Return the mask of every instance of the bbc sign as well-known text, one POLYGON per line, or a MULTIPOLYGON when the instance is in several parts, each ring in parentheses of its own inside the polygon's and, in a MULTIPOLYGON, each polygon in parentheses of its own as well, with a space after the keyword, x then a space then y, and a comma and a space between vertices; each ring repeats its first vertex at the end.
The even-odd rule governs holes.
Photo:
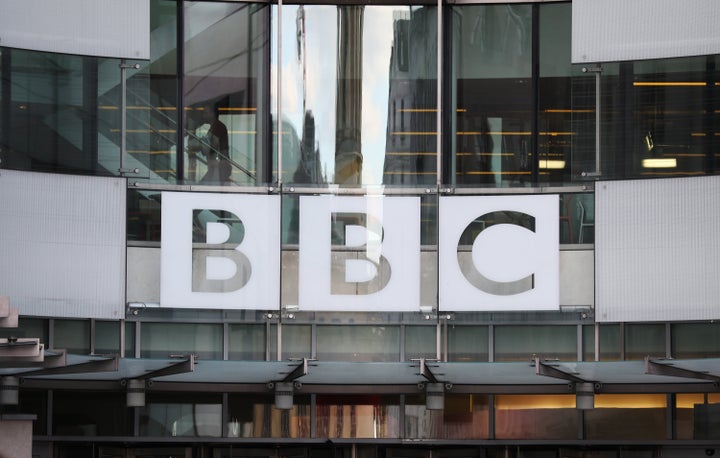
MULTIPOLYGON (((297 276, 299 309, 307 311, 419 311, 422 276, 420 230, 420 198, 387 196, 300 196, 299 201, 297 276)), ((558 195, 533 195, 529 196, 444 196, 439 199, 438 284, 438 302, 440 311, 487 311, 558 310, 559 304, 558 195)), ((256 195, 166 192, 162 194, 161 306, 184 308, 245 309, 274 310, 279 309, 281 282, 281 246, 280 197, 276 195, 256 195)))

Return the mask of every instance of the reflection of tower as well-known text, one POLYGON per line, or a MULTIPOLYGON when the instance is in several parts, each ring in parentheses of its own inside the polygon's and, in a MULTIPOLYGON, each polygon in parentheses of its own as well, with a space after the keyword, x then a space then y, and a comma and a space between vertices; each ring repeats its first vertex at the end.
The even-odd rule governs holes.
POLYGON ((296 28, 298 60, 302 60, 303 107, 303 114, 302 139, 300 143, 300 155, 296 170, 293 176, 293 181, 297 183, 320 183, 324 181, 320 169, 319 153, 315 148, 315 119, 312 111, 307 109, 307 74, 306 41, 305 12, 302 4, 298 8, 296 18, 296 28))
POLYGON ((393 29, 394 33, 389 75, 388 121, 383 183, 390 185, 400 185, 433 184, 436 180, 436 145, 437 94, 436 90, 437 66, 436 30, 433 26, 436 22, 435 11, 430 8, 394 11, 393 29))
POLYGON ((356 5, 338 6, 338 37, 336 115, 335 182, 339 184, 361 184, 362 159, 361 138, 362 104, 362 65, 363 49, 362 45, 364 14, 364 6, 356 5))

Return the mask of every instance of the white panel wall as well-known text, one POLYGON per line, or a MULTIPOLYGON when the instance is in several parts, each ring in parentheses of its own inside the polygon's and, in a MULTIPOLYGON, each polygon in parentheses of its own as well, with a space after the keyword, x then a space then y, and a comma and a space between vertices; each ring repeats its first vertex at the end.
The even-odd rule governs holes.
POLYGON ((595 238, 596 275, 596 320, 603 321, 703 320, 720 318, 720 197, 720 176, 712 177, 602 182, 596 185, 595 238))
POLYGON ((150 59, 149 42, 150 27, 149 20, 149 0, 1 0, 0 5, 0 45, 7 47, 60 53, 145 60, 150 59))
POLYGON ((82 317, 116 319, 124 317, 125 290, 125 255, 126 247, 125 222, 126 188, 124 179, 47 174, 1 170, 0 175, 0 219, 2 225, 0 239, 0 294, 9 296, 11 304, 23 315, 65 317, 82 317))
POLYGON ((720 53, 720 3, 716 0, 572 0, 572 63, 591 63, 703 55, 720 53))

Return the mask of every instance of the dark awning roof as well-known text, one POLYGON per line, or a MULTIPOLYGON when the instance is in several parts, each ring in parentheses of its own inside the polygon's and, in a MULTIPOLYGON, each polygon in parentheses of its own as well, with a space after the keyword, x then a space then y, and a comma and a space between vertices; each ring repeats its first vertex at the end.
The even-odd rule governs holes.
POLYGON ((668 360, 647 358, 643 361, 580 362, 543 361, 513 362, 437 362, 428 360, 403 362, 338 362, 303 360, 297 361, 226 361, 185 359, 115 359, 106 357, 67 355, 67 367, 53 374, 53 369, 0 368, 0 375, 17 375, 33 385, 48 385, 54 382, 114 382, 132 379, 151 379, 156 387, 196 390, 211 384, 223 390, 236 391, 256 390, 271 382, 298 381, 306 392, 352 392, 372 390, 376 392, 413 392, 424 382, 443 382, 455 392, 564 392, 572 382, 587 382, 599 384, 605 392, 622 391, 659 392, 716 390, 720 379, 720 359, 668 360), (95 366, 102 361, 117 361, 117 368, 95 366))

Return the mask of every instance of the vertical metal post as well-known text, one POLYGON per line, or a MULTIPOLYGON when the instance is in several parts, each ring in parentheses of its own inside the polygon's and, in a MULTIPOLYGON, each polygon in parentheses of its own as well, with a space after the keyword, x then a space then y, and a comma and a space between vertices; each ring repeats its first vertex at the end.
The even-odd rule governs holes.
POLYGON ((442 183, 442 106, 442 94, 443 48, 443 36, 442 19, 443 15, 442 0, 438 0, 437 5, 437 86, 436 90, 437 104, 436 129, 437 129, 436 142, 436 189, 440 190, 442 183))
POLYGON ((139 64, 127 64, 125 60, 123 59, 120 64, 121 76, 121 128, 120 133, 121 137, 120 160, 120 166, 118 171, 120 174, 133 173, 138 173, 139 169, 130 169, 126 168, 126 160, 127 146, 126 142, 127 130, 127 119, 126 121, 127 103, 126 99, 127 93, 126 72, 128 68, 139 69, 139 64))
POLYGON ((278 21, 277 43, 276 88, 277 134, 277 152, 278 156, 277 161, 278 170, 277 175, 277 184, 279 190, 282 185, 282 168, 283 164, 282 157, 282 107, 282 24, 283 4, 282 0, 278 0, 278 21))

